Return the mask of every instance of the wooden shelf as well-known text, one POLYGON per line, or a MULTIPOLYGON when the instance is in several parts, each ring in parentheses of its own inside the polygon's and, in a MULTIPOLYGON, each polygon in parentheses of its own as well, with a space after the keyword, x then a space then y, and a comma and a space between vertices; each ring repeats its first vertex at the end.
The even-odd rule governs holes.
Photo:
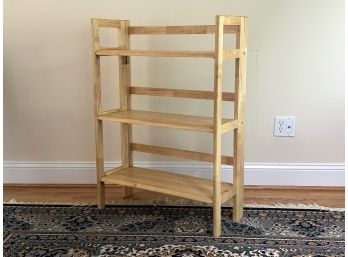
MULTIPOLYGON (((189 51, 167 50, 128 50, 116 48, 101 48, 96 51, 96 55, 101 56, 137 56, 160 57, 190 57, 211 58, 215 58, 215 51, 189 51)), ((225 50, 223 54, 224 58, 240 58, 240 49, 232 49, 230 50, 225 50)))
MULTIPOLYGON (((216 30, 216 25, 192 25, 190 26, 130 26, 128 31, 130 35, 168 35, 199 34, 215 34, 216 30)), ((225 25, 224 28, 224 33, 237 33, 240 28, 238 25, 225 25)))
POLYGON ((244 159, 244 110, 247 48, 247 17, 217 15, 215 19, 215 25, 171 26, 139 26, 131 27, 128 20, 91 19, 92 39, 95 128, 97 185, 97 201, 99 209, 103 209, 105 205, 105 182, 110 183, 124 185, 126 198, 131 196, 133 187, 205 202, 213 204, 213 234, 216 238, 221 235, 221 203, 233 198, 233 222, 239 222, 243 215, 244 159), (193 90, 189 88, 181 89, 156 88, 152 87, 132 87, 131 78, 131 56, 164 57, 192 57, 213 59, 214 67, 214 91, 193 90), (179 149, 161 146, 140 144, 133 141, 132 124, 154 126, 212 133, 212 153, 179 149), (131 94, 213 100, 214 106, 212 117, 206 117, 136 110, 132 110, 131 94), (130 37, 134 35, 155 35, 157 34, 169 35, 174 34, 213 34, 215 39, 214 49, 206 51, 161 50, 131 50, 130 37), (213 180, 175 174, 156 170, 133 167, 134 151, 208 162, 212 163, 213 180), (118 109, 102 111, 101 56, 114 56, 118 58, 119 102, 118 109), (103 129, 104 121, 120 122, 121 167, 104 172, 103 129), (234 58, 235 63, 234 74, 234 92, 223 92, 223 61, 228 58, 234 58), (114 48, 107 48, 100 45, 100 30, 104 27, 117 29, 117 41, 114 48), (222 134, 233 130, 233 143, 230 146, 234 156, 222 156, 222 134), (233 184, 221 182, 221 164, 233 165, 233 184), (231 119, 222 118, 222 101, 234 101, 233 115, 231 119), (235 33, 235 44, 229 40, 224 43, 224 33, 235 33))
MULTIPOLYGON (((148 125, 153 126, 171 128, 207 132, 214 132, 213 118, 207 117, 186 115, 155 112, 135 110, 128 110, 124 111, 114 110, 112 111, 107 111, 103 114, 98 116, 99 120, 111 121, 132 124, 148 125)), ((233 129, 233 125, 237 128, 237 122, 233 120, 227 119, 222 119, 222 123, 223 131, 225 132, 233 129)))
MULTIPOLYGON (((213 181, 206 179, 166 172, 155 170, 136 167, 131 167, 127 168, 118 168, 110 171, 100 179, 104 182, 113 183, 130 187, 138 188, 167 194, 208 203, 213 203, 213 181)), ((231 198, 235 194, 233 184, 223 182, 221 185, 221 193, 222 202, 224 202, 231 198)))

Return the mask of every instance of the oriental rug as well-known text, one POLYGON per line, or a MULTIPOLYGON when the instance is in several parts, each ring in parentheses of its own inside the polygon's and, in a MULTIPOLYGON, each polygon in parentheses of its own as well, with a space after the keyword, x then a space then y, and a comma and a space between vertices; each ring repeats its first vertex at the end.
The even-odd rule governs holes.
POLYGON ((251 256, 255 257, 274 256, 344 256, 344 211, 304 209, 260 208, 245 208, 243 220, 239 223, 232 223, 232 208, 222 208, 222 235, 219 239, 212 237, 212 208, 201 206, 178 206, 174 207, 166 206, 107 206, 104 210, 99 210, 94 206, 34 205, 17 205, 5 204, 4 209, 3 231, 4 243, 4 256, 29 257, 33 256, 42 257, 72 257, 93 256, 97 257, 138 256, 196 257, 205 256, 221 256, 228 257, 251 256))

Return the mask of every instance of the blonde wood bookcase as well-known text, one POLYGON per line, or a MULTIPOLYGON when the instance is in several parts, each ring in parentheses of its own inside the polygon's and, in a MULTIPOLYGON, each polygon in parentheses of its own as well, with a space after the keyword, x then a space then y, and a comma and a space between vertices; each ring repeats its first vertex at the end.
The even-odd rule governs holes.
POLYGON ((130 26, 127 20, 92 19, 93 78, 94 82, 94 99, 97 177, 97 204, 100 209, 105 207, 105 182, 124 185, 126 189, 126 196, 130 196, 133 188, 139 188, 209 203, 213 204, 213 234, 216 238, 221 235, 221 203, 233 199, 233 221, 238 222, 243 216, 244 164, 244 111, 247 41, 247 17, 216 16, 216 25, 176 26, 130 26), (189 57, 214 58, 214 91, 189 90, 142 87, 132 87, 131 82, 131 67, 130 56, 169 57, 189 57), (213 134, 213 154, 136 143, 132 142, 132 124, 136 124, 205 132, 213 134), (131 110, 131 94, 214 100, 214 110, 213 117, 204 117, 137 110, 131 110), (215 34, 215 51, 130 50, 130 35, 147 35, 166 34, 215 34), (143 152, 208 162, 213 162, 213 180, 206 179, 143 168, 133 166, 133 151, 143 152), (101 56, 119 56, 119 92, 120 108, 111 110, 102 110, 101 97, 101 81, 100 60, 101 56), (103 144, 103 121, 120 122, 121 134, 121 167, 104 172, 103 144), (223 60, 229 58, 235 58, 235 88, 233 92, 222 92, 222 74, 223 60), (99 29, 102 27, 114 28, 118 30, 118 48, 105 48, 99 45, 99 29), (221 141, 222 133, 233 131, 234 135, 233 146, 233 157, 221 155, 221 141), (221 164, 233 165, 233 183, 221 182, 221 164), (234 101, 234 115, 233 119, 222 118, 222 101, 234 101), (223 33, 236 33, 236 49, 224 49, 223 44, 223 33))

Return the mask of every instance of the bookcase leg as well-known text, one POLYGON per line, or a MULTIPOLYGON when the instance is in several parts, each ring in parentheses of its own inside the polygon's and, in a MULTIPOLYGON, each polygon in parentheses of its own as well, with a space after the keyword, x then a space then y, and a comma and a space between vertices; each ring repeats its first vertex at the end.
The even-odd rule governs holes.
POLYGON ((216 16, 216 23, 217 31, 215 35, 215 52, 214 75, 214 94, 215 92, 214 101, 214 132, 213 153, 214 157, 213 162, 213 236, 218 238, 221 234, 221 139, 222 131, 221 127, 222 113, 222 78, 223 56, 223 38, 224 20, 223 16, 216 16))
POLYGON ((213 236, 215 237, 219 237, 221 234, 221 198, 220 201, 216 200, 214 200, 213 207, 213 236))
MULTIPOLYGON (((131 65, 129 56, 119 56, 119 82, 120 104, 120 110, 127 110, 131 109, 131 99, 129 89, 131 82, 131 65)), ((122 166, 127 167, 133 166, 133 154, 130 145, 132 142, 132 125, 128 124, 121 124, 121 158, 122 166)), ((118 32, 118 43, 120 48, 126 49, 130 49, 130 38, 128 30, 129 26, 129 21, 121 21, 120 26, 118 32)), ((125 197, 129 197, 134 194, 133 188, 125 186, 125 197)))
MULTIPOLYGON (((130 145, 132 141, 132 126, 128 124, 121 124, 121 158, 122 166, 127 167, 129 167, 133 166, 133 156, 131 148, 130 150, 130 145)), ((134 188, 125 186, 125 196, 126 198, 132 196, 134 193, 134 188)))
POLYGON ((102 209, 105 208, 105 184, 102 182, 98 181, 97 188, 97 201, 98 209, 102 209))
POLYGON ((218 123, 214 136, 214 147, 213 151, 214 151, 213 174, 213 236, 218 238, 221 234, 221 200, 222 202, 221 195, 221 125, 220 127, 218 123))
MULTIPOLYGON (((132 141, 132 126, 127 124, 121 124, 121 158, 122 166, 127 167, 129 167, 133 166, 133 156, 131 148, 130 150, 130 145, 132 141)), ((125 197, 129 197, 133 195, 134 193, 134 188, 125 186, 125 197)))
POLYGON ((243 215, 244 190, 244 168, 243 139, 244 135, 243 132, 243 128, 234 130, 234 152, 233 179, 233 183, 236 188, 236 194, 233 198, 233 222, 239 222, 243 215))
POLYGON ((240 221, 243 216, 243 202, 244 196, 242 191, 238 192, 237 193, 233 198, 233 222, 237 222, 236 223, 240 222, 240 221))
POLYGON ((101 179, 104 175, 104 166, 103 145, 103 126, 102 121, 98 120, 96 120, 95 130, 96 136, 96 158, 97 178, 97 204, 99 209, 103 209, 105 206, 105 185, 101 180, 101 179))
POLYGON ((236 190, 236 194, 233 198, 233 218, 232 216, 234 222, 239 222, 243 215, 244 187, 244 111, 245 91, 246 69, 246 64, 247 26, 247 18, 241 19, 240 27, 240 31, 236 35, 236 48, 243 50, 243 54, 240 58, 235 60, 235 119, 239 120, 239 124, 238 128, 234 130, 233 170, 233 183, 236 190))

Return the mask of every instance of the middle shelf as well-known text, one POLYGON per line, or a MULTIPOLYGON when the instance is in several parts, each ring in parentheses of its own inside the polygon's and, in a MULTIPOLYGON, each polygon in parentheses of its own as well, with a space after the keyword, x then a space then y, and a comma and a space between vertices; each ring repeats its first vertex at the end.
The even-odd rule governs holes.
MULTIPOLYGON (((215 51, 205 51, 171 50, 132 50, 116 48, 101 48, 95 52, 97 56, 137 56, 160 57, 189 57, 210 58, 215 58, 215 51)), ((240 58, 242 51, 239 49, 228 49, 223 51, 223 58, 240 58)))
MULTIPOLYGON (((209 203, 213 203, 213 181, 206 179, 178 174, 156 170, 136 167, 120 167, 109 171, 100 179, 104 182, 114 183, 126 186, 138 188, 176 196, 209 203)), ((223 203, 235 195, 235 191, 234 187, 231 183, 221 182, 221 197, 223 203)))
MULTIPOLYGON (((107 111, 98 116, 99 120, 111 121, 124 123, 146 125, 161 127, 189 130, 214 133, 214 122, 213 118, 209 117, 166 113, 146 111, 134 110, 110 110, 112 111, 107 111)), ((238 120, 226 119, 222 119, 222 132, 226 132, 238 127, 238 120)))

